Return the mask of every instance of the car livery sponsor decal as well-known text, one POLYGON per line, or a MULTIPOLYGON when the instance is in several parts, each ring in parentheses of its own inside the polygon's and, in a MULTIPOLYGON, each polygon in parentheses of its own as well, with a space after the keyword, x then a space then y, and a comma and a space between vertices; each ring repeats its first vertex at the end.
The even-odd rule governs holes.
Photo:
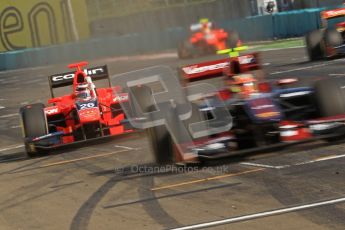
MULTIPOLYGON (((55 74, 49 77, 50 86, 53 88, 68 86, 73 84, 75 73, 75 71, 68 72, 57 74, 55 74)), ((108 70, 106 65, 102 66, 101 66, 85 69, 83 71, 87 76, 91 77, 93 81, 97 80, 106 79, 108 78, 108 70)))
POLYGON ((240 56, 238 57, 240 65, 241 64, 246 64, 255 63, 256 60, 255 59, 254 55, 243 55, 245 56, 240 56))
POLYGON ((280 115, 280 113, 278 112, 264 112, 262 113, 258 113, 256 116, 260 118, 270 118, 275 117, 280 115))
POLYGON ((113 99, 113 102, 123 102, 128 101, 128 94, 120 94, 116 95, 113 99))
POLYGON ((264 97, 262 98, 257 98, 251 99, 247 101, 247 108, 250 113, 254 118, 255 119, 263 120, 272 119, 280 119, 281 117, 281 113, 279 109, 274 103, 271 98, 264 97))
MULTIPOLYGON (((52 76, 51 78, 53 82, 63 81, 64 80, 73 79, 74 77, 74 72, 72 73, 68 73, 60 75, 52 76)), ((89 69, 84 69, 84 73, 89 76, 100 74, 105 72, 105 70, 101 67, 97 68, 89 69)))
POLYGON ((56 106, 52 107, 49 107, 44 109, 45 113, 45 114, 50 115, 56 114, 59 113, 59 108, 56 106))
POLYGON ((211 65, 205 66, 203 66, 195 65, 182 68, 182 69, 185 73, 189 75, 194 74, 210 71, 214 70, 223 69, 228 65, 228 62, 222 62, 224 63, 219 63, 211 65))

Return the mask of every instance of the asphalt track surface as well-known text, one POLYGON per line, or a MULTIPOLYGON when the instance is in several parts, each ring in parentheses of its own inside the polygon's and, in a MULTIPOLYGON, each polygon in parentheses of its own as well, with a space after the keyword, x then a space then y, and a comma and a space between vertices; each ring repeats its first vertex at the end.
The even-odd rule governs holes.
MULTIPOLYGON (((184 172, 172 167, 164 170, 151 167, 153 161, 147 139, 143 133, 120 137, 104 143, 66 151, 56 152, 50 155, 30 159, 26 157, 21 140, 21 131, 19 124, 18 110, 21 105, 36 102, 45 102, 49 96, 47 75, 66 71, 63 65, 32 69, 18 70, 0 73, 0 229, 69 229, 73 230, 96 229, 169 229, 203 224, 198 227, 212 227, 212 229, 311 229, 315 230, 328 229, 345 229, 345 157, 344 144, 340 142, 331 145, 321 141, 309 144, 258 155, 254 154, 241 158, 230 158, 220 162, 207 163, 204 167, 184 172)), ((314 79, 332 76, 345 76, 345 59, 323 61, 311 63, 306 60, 303 48, 263 52, 263 63, 269 78, 298 77, 303 84, 311 84, 314 79)), ((175 69, 180 65, 218 57, 207 57, 199 59, 179 61, 174 53, 124 58, 112 58, 90 62, 92 65, 107 64, 112 75, 155 65, 167 65, 175 69)))

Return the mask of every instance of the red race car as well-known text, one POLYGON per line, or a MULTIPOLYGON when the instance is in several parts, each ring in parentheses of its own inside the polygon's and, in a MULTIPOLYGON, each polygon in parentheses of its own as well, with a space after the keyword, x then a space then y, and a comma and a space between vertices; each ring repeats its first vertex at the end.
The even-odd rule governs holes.
POLYGON ((223 29, 216 29, 212 27, 212 23, 205 19, 201 19, 200 23, 191 25, 190 29, 192 33, 190 37, 185 41, 181 42, 178 47, 178 54, 179 58, 191 58, 203 55, 210 54, 216 54, 217 51, 226 49, 227 48, 233 48, 241 45, 240 44, 239 35, 235 32, 228 33, 223 29))
POLYGON ((20 108, 20 116, 22 124, 24 140, 26 151, 29 156, 33 156, 38 153, 64 146, 102 138, 110 136, 114 136, 132 132, 134 130, 129 125, 119 103, 128 101, 128 93, 119 93, 120 87, 111 87, 108 73, 107 66, 96 67, 82 70, 82 67, 88 64, 87 61, 69 65, 69 68, 75 68, 76 72, 70 72, 54 75, 49 77, 49 83, 52 98, 48 100, 47 106, 41 103, 26 105, 20 108), (72 89, 72 94, 54 97, 54 89, 71 85, 72 89), (107 81, 108 88, 97 88, 93 82, 102 79, 107 81))

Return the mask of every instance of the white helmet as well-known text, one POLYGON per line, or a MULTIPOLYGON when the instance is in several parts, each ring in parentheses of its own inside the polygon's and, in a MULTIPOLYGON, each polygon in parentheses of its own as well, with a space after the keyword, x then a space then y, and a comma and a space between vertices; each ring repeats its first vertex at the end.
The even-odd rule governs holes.
POLYGON ((79 84, 78 86, 77 84, 75 95, 76 93, 76 99, 78 100, 82 100, 84 101, 89 100, 91 99, 91 95, 90 90, 88 86, 88 84, 79 84))

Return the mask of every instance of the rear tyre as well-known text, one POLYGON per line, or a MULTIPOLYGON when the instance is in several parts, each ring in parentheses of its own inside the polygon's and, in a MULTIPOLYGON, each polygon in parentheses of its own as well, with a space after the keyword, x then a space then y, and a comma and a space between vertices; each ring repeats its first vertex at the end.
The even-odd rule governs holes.
POLYGON ((166 127, 167 126, 161 125, 163 126, 159 126, 148 128, 147 132, 149 139, 155 162, 158 164, 170 164, 175 162, 175 157, 172 137, 166 127))
POLYGON ((306 47, 310 62, 311 61, 319 60, 325 57, 325 45, 323 39, 324 35, 323 37, 324 32, 321 30, 315 30, 306 35, 306 47))
POLYGON ((183 41, 185 42, 181 42, 178 46, 178 56, 180 59, 184 59, 191 58, 195 55, 195 47, 188 41, 183 41))
POLYGON ((345 78, 332 78, 330 79, 326 79, 317 81, 314 88, 315 92, 315 97, 317 106, 321 116, 333 116, 345 113, 345 78))
POLYGON ((30 158, 37 155, 43 153, 43 151, 39 151, 35 149, 33 145, 28 142, 30 139, 48 134, 48 127, 46 117, 44 111, 44 105, 40 103, 29 105, 28 105, 21 108, 20 110, 22 122, 23 130, 23 135, 25 139, 25 146, 27 154, 30 158))
POLYGON ((326 30, 325 35, 324 33, 325 42, 328 46, 332 47, 336 47, 342 45, 343 43, 343 39, 341 33, 334 29, 330 30, 326 30))

